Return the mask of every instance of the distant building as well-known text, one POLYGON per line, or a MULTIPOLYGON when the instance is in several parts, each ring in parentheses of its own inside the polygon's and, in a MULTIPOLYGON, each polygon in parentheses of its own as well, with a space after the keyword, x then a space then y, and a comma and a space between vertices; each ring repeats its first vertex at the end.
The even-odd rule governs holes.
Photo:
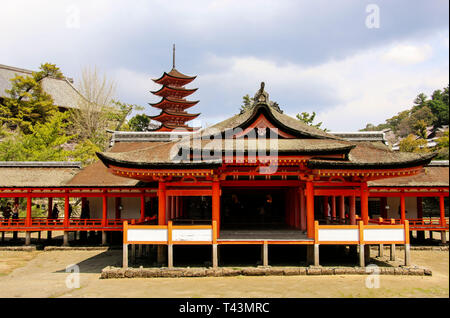
MULTIPOLYGON (((50 77, 42 79, 42 86, 45 92, 49 94, 53 98, 54 104, 58 106, 61 111, 67 110, 68 109, 79 108, 79 102, 83 97, 79 91, 73 86, 73 79, 65 77, 61 79, 50 77)), ((0 103, 7 95, 6 90, 11 88, 11 79, 18 75, 25 76, 30 76, 33 71, 0 64, 0 103)))

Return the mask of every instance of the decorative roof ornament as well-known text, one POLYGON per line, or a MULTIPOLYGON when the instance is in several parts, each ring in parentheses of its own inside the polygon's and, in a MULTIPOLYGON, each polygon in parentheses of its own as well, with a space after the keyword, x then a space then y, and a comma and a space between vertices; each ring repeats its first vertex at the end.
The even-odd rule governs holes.
POLYGON ((265 104, 273 108, 280 113, 284 113, 283 112, 280 108, 277 102, 270 101, 269 96, 269 94, 264 90, 265 86, 265 82, 261 82, 261 85, 259 90, 255 94, 253 99, 253 103, 251 107, 253 107, 259 104, 265 104))
POLYGON ((269 99, 269 94, 264 90, 265 84, 264 82, 261 82, 261 84, 260 88, 256 93, 253 99, 254 100, 254 104, 263 103, 267 103, 268 105, 269 99))

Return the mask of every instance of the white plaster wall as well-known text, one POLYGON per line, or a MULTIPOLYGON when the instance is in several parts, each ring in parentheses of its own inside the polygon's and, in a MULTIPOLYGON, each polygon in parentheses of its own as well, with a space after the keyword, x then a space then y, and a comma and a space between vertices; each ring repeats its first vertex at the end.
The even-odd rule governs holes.
MULTIPOLYGON (((417 218, 417 198, 415 197, 405 197, 405 208, 407 212, 407 214, 405 215, 407 219, 413 219, 417 218)), ((388 218, 400 218, 398 211, 400 204, 400 197, 388 197, 387 200, 387 204, 389 207, 387 214, 388 218)))

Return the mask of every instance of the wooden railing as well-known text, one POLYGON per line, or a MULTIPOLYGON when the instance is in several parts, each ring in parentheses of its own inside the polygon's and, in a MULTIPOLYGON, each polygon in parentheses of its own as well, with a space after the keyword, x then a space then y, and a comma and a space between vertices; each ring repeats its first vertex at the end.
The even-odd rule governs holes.
MULTIPOLYGON (((411 231, 416 229, 423 230, 431 230, 435 229, 438 230, 447 229, 448 231, 449 225, 449 219, 445 217, 443 224, 439 217, 425 217, 427 218, 409 219, 404 219, 409 222, 411 231)), ((402 224, 402 219, 387 219, 379 218, 377 219, 370 219, 369 222, 371 224, 402 224)))
POLYGON ((68 219, 66 225, 64 218, 53 219, 45 218, 31 218, 27 224, 27 218, 11 219, 0 219, 0 230, 48 230, 100 230, 121 230, 124 222, 139 222, 139 220, 131 219, 105 219, 107 220, 99 219, 68 219))

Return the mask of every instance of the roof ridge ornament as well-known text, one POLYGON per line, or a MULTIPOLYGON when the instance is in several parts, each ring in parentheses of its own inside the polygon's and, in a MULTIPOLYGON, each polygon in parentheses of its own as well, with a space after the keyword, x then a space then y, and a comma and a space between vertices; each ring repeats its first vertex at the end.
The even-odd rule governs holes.
POLYGON ((256 93, 253 98, 253 103, 250 108, 252 108, 259 104, 265 104, 273 108, 280 113, 283 113, 278 104, 278 103, 270 101, 269 96, 269 94, 264 90, 265 86, 265 82, 261 82, 261 84, 260 88, 256 93))
POLYGON ((254 104, 263 103, 269 103, 269 94, 264 90, 265 84, 264 82, 261 82, 261 84, 260 88, 256 93, 253 99, 254 100, 254 104))

